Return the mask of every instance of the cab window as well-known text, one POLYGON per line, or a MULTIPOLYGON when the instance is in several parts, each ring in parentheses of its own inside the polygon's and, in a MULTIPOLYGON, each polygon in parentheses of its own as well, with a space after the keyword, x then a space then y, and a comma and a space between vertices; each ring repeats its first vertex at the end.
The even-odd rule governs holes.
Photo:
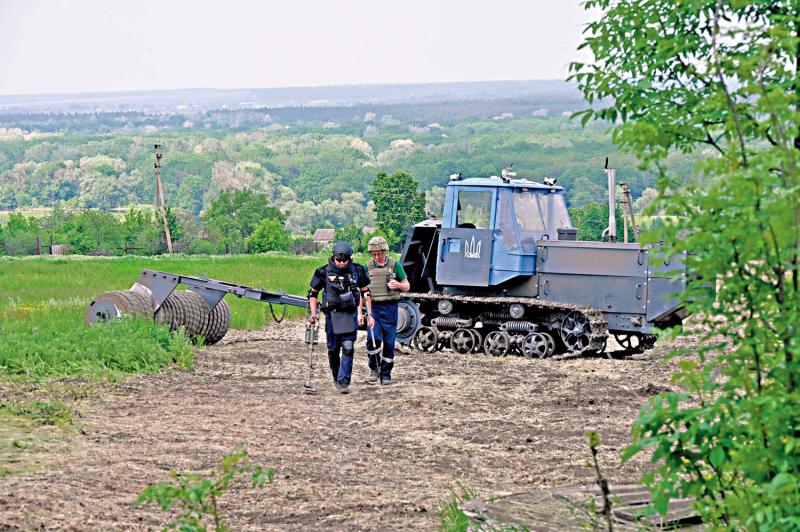
POLYGON ((489 228, 493 193, 492 191, 458 191, 458 204, 456 218, 456 227, 461 228, 469 228, 484 229, 489 228))
POLYGON ((558 228, 571 227, 571 223, 563 195, 559 193, 542 194, 540 198, 540 203, 542 207, 543 218, 550 233, 555 234, 558 228))
POLYGON ((513 202, 517 226, 519 232, 520 244, 524 253, 535 253, 536 241, 545 231, 545 227, 537 199, 538 194, 533 192, 525 191, 515 191, 513 195, 513 202))
POLYGON ((514 212, 512 207, 511 194, 509 190, 499 190, 499 194, 496 218, 496 227, 499 238, 506 250, 511 251, 517 251, 519 247, 516 229, 514 223, 514 212))

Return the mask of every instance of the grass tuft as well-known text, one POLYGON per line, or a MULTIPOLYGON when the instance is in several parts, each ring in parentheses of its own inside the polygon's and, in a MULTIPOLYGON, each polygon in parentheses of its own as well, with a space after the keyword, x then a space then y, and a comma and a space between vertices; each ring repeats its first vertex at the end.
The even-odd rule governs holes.
MULTIPOLYGON (((59 401, 44 402, 39 400, 30 402, 18 401, 10 401, 0 405, 0 412, 4 411, 12 415, 24 417, 31 419, 37 423, 43 425, 51 425, 65 428, 71 426, 73 422, 73 410, 65 404, 59 401)), ((21 442, 15 439, 12 443, 12 447, 19 448, 23 448, 26 446, 21 442)))
POLYGON ((454 486, 448 486, 449 496, 442 504, 438 510, 439 524, 439 530, 443 532, 465 532, 470 529, 471 521, 458 506, 463 503, 475 498, 476 494, 474 490, 459 482, 454 486))

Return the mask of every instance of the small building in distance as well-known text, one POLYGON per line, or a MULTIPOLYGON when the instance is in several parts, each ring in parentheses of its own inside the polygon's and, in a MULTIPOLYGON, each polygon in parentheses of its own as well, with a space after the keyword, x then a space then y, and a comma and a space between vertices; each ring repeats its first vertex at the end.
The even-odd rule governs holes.
POLYGON ((51 250, 51 255, 69 255, 69 244, 54 244, 50 246, 51 250))
POLYGON ((320 228, 315 231, 312 237, 313 242, 318 246, 321 247, 332 242, 335 238, 335 229, 325 228, 320 228))

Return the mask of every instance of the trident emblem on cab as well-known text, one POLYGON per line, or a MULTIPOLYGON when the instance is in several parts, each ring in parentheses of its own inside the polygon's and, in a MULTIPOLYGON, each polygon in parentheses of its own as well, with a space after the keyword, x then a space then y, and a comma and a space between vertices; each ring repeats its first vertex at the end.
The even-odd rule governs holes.
POLYGON ((468 259, 480 259, 481 255, 481 245, 482 241, 477 241, 476 243, 474 236, 472 236, 471 240, 465 242, 465 251, 464 256, 468 259))

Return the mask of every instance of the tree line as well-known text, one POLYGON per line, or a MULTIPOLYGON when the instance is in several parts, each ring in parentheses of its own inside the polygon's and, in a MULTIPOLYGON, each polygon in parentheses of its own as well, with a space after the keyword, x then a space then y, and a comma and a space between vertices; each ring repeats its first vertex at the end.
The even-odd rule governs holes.
MULTIPOLYGON (((71 253, 91 255, 120 255, 124 254, 151 255, 166 253, 167 247, 163 221, 149 208, 132 207, 122 216, 95 209, 69 211, 57 203, 46 216, 39 218, 11 212, 5 225, 0 224, 0 252, 9 255, 29 255, 49 252, 49 247, 55 244, 68 244, 71 253)), ((203 214, 198 219, 167 206, 166 217, 175 252, 191 254, 231 254, 282 251, 305 253, 320 251, 308 234, 295 237, 286 230, 288 215, 272 205, 267 194, 246 189, 222 191, 203 214)), ((367 227, 355 224, 340 225, 336 232, 337 239, 352 241, 356 250, 363 251, 368 238, 377 234, 385 236, 393 246, 397 247, 409 226, 425 218, 425 195, 411 176, 401 173, 390 175, 381 172, 376 178, 369 192, 378 206, 377 214, 371 204, 339 202, 336 209, 369 210, 373 213, 365 219, 375 220, 377 227, 367 227)), ((350 212, 350 219, 359 220, 359 213, 350 212)))
MULTIPOLYGON (((58 202, 45 217, 37 217, 11 212, 5 225, 0 224, 0 254, 18 255, 49 254, 53 245, 67 245, 70 253, 88 255, 158 255, 168 251, 163 222, 150 207, 131 207, 122 216, 98 209, 68 210, 58 202)), ((247 189, 222 191, 199 218, 169 207, 165 210, 174 252, 189 254, 233 254, 284 251, 296 253, 312 253, 320 250, 320 246, 311 239, 312 233, 293 234, 286 229, 294 213, 281 210, 271 205, 269 195, 247 189)), ((333 206, 331 216, 349 220, 371 220, 374 225, 368 226, 356 223, 333 225, 330 219, 321 219, 318 228, 335 228, 335 240, 349 241, 357 251, 365 251, 370 236, 383 235, 395 250, 399 250, 408 228, 430 216, 441 218, 445 188, 439 188, 427 193, 422 192, 417 181, 410 175, 400 172, 394 174, 378 173, 367 193, 373 200, 366 205, 359 201, 340 201, 333 206)), ((600 240, 608 219, 607 201, 570 209, 573 224, 582 240, 600 240)), ((618 235, 622 235, 622 210, 616 211, 618 235)), ((646 207, 642 197, 638 206, 640 211, 646 207)))

